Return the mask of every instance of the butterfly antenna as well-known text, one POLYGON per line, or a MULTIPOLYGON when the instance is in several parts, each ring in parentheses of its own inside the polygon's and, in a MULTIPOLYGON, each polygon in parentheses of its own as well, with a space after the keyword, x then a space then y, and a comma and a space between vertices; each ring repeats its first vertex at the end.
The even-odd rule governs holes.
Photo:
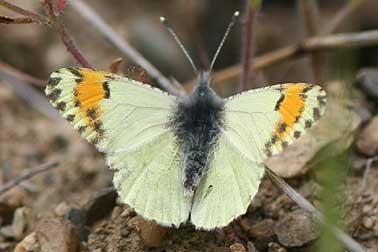
POLYGON ((228 26, 224 35, 221 41, 213 58, 211 62, 209 72, 211 72, 213 68, 215 62, 223 46, 226 39, 227 38, 230 31, 233 26, 236 22, 240 14, 239 11, 235 11, 237 12, 234 12, 232 19, 228 26))
POLYGON ((193 61, 188 52, 185 48, 180 40, 177 35, 167 21, 165 17, 160 17, 160 20, 167 30, 172 36, 183 52, 190 63, 196 75, 198 72, 198 71, 193 61))

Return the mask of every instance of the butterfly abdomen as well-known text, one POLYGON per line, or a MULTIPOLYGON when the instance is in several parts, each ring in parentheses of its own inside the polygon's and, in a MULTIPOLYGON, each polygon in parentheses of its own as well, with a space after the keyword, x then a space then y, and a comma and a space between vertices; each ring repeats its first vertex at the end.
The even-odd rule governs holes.
POLYGON ((199 183, 206 169, 207 164, 211 158, 213 148, 217 142, 222 126, 224 105, 222 99, 215 95, 209 87, 203 87, 203 90, 194 91, 191 95, 179 103, 176 111, 171 120, 171 125, 174 129, 177 140, 183 154, 183 182, 186 192, 191 194, 199 183))

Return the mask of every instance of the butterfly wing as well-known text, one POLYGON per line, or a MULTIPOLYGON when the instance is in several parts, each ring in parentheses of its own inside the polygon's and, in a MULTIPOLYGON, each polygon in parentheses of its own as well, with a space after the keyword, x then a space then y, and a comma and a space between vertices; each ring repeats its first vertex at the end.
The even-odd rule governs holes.
POLYGON ((206 173, 196 191, 191 212, 191 221, 197 228, 208 229, 225 226, 240 215, 246 212, 247 208, 257 191, 264 172, 264 166, 263 162, 266 157, 279 153, 285 147, 301 135, 305 129, 311 127, 324 111, 325 99, 325 93, 320 87, 303 83, 297 84, 283 84, 245 92, 227 99, 225 106, 225 124, 217 144, 214 150, 213 158, 210 163, 206 173))
POLYGON ((214 151, 213 158, 204 177, 196 190, 191 212, 191 221, 197 228, 201 229, 210 230, 219 227, 225 226, 238 216, 244 213, 257 192, 259 187, 260 181, 264 171, 262 164, 260 164, 243 157, 239 152, 229 141, 224 134, 219 139, 214 151))
POLYGON ((51 76, 45 91, 50 101, 84 138, 95 145, 101 151, 106 153, 107 162, 110 168, 115 169, 114 183, 122 200, 133 208, 144 217, 155 220, 164 225, 179 225, 187 220, 190 208, 190 198, 184 197, 183 188, 181 181, 182 171, 180 164, 181 155, 174 141, 174 136, 167 126, 172 109, 176 106, 174 97, 144 84, 119 76, 109 73, 80 68, 65 68, 54 72, 51 76))

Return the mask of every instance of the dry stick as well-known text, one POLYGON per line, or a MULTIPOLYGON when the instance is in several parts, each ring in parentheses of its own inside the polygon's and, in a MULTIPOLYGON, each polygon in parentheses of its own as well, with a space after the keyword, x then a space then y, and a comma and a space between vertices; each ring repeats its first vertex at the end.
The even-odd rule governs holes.
POLYGON ((5 70, 10 73, 17 78, 21 80, 23 80, 33 84, 34 85, 39 87, 43 87, 46 85, 46 81, 44 80, 39 79, 28 74, 20 70, 15 68, 4 62, 0 60, 0 68, 5 70))
POLYGON ((11 24, 27 24, 35 22, 35 20, 31 18, 27 17, 16 17, 0 16, 0 23, 11 24))
POLYGON ((129 44, 118 35, 94 10, 81 0, 70 1, 70 5, 74 7, 78 13, 79 13, 101 33, 105 37, 118 49, 134 62, 144 68, 152 78, 156 79, 159 84, 166 90, 170 93, 176 95, 184 95, 184 89, 178 89, 156 68, 148 61, 137 51, 129 44))
MULTIPOLYGON (((378 44, 378 30, 372 30, 363 32, 339 34, 315 37, 304 40, 302 43, 295 45, 290 45, 265 54, 256 58, 251 66, 251 71, 257 71, 281 62, 288 59, 304 55, 309 52, 318 51, 341 48, 355 48, 376 45, 378 44)), ((240 65, 236 65, 214 73, 213 76, 214 84, 236 77, 241 73, 242 69, 240 65)), ((185 88, 190 88, 190 86, 186 86, 185 88)), ((193 81, 188 84, 193 84, 193 81)))
POLYGON ((242 72, 240 78, 239 87, 239 91, 241 92, 247 89, 247 85, 248 81, 249 83, 251 70, 250 69, 252 53, 253 30, 253 23, 255 15, 255 10, 250 5, 250 0, 245 0, 246 2, 246 7, 244 15, 244 22, 243 26, 242 41, 243 45, 242 46, 242 63, 241 61, 242 67, 242 72))
POLYGON ((66 47, 67 49, 81 66, 88 68, 92 68, 88 61, 85 58, 80 51, 75 45, 73 41, 69 35, 62 21, 61 21, 59 13, 54 10, 54 5, 52 1, 50 0, 45 0, 45 4, 49 17, 50 21, 54 24, 53 25, 59 34, 62 41, 66 47))
POLYGON ((337 238, 344 244, 346 248, 352 252, 366 252, 366 249, 351 237, 343 231, 337 227, 329 224, 328 225, 327 221, 321 212, 318 210, 308 201, 291 187, 286 182, 266 166, 266 173, 271 181, 279 187, 283 191, 287 194, 287 196, 300 206, 304 210, 312 214, 318 221, 332 230, 337 238))
MULTIPOLYGON (((307 37, 313 37, 319 34, 319 12, 318 7, 317 0, 297 0, 299 8, 302 12, 302 15, 304 19, 305 29, 306 29, 307 37)), ((312 52, 311 58, 312 72, 316 83, 321 83, 322 79, 324 60, 323 56, 318 52, 312 52)))
POLYGON ((0 195, 4 193, 12 188, 16 186, 25 180, 26 180, 42 172, 44 172, 50 169, 55 168, 59 165, 59 162, 57 161, 53 161, 36 167, 31 168, 26 170, 25 174, 21 175, 15 179, 7 182, 3 185, 0 188, 0 195))
POLYGON ((340 9, 327 25, 323 26, 325 27, 323 31, 321 31, 321 34, 329 34, 334 32, 343 22, 345 20, 355 11, 364 3, 367 1, 365 0, 349 0, 345 5, 345 6, 340 9))
POLYGON ((27 16, 35 22, 48 25, 49 24, 49 20, 44 16, 24 9, 8 2, 3 0, 0 0, 0 6, 2 6, 17 13, 27 16))

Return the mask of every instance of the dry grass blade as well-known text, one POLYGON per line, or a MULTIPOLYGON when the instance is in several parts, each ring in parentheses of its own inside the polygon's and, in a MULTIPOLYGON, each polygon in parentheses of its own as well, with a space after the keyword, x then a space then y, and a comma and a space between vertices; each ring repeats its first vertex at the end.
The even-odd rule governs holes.
POLYGON ((266 173, 271 181, 287 194, 287 196, 291 199, 303 209, 307 211, 313 215, 318 221, 332 230, 337 238, 352 252, 366 252, 366 249, 356 241, 347 234, 335 226, 330 226, 325 219, 322 213, 318 210, 307 200, 303 197, 282 179, 277 175, 273 171, 266 167, 266 173))
POLYGON ((16 186, 22 182, 38 174, 57 167, 59 164, 59 162, 57 161, 53 161, 42 165, 28 169, 27 170, 23 175, 21 175, 13 180, 9 181, 0 187, 0 195, 4 193, 9 190, 15 186, 16 186))
POLYGON ((94 10, 81 0, 76 0, 71 2, 71 6, 73 6, 77 11, 80 14, 89 22, 105 37, 118 49, 123 53, 135 63, 143 67, 148 73, 152 78, 156 79, 159 84, 166 90, 170 93, 176 95, 184 95, 184 89, 178 89, 171 83, 169 79, 164 76, 159 70, 148 61, 137 51, 117 34, 94 10))

